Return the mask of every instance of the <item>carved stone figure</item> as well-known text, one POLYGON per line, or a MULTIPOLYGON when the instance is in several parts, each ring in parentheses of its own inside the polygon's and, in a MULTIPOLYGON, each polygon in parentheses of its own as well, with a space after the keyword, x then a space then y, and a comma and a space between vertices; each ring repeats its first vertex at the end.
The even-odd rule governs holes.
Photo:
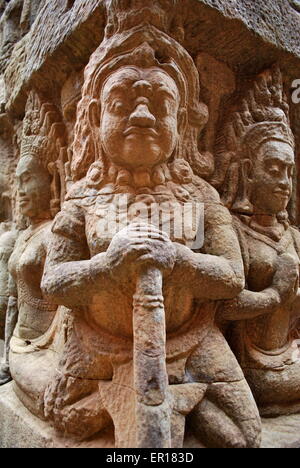
POLYGON ((18 202, 21 213, 29 219, 29 227, 19 235, 9 262, 9 268, 12 279, 11 283, 10 298, 9 321, 15 322, 18 313, 16 328, 9 328, 14 337, 5 337, 7 341, 11 338, 9 365, 11 374, 14 380, 14 388, 21 399, 29 397, 32 384, 31 363, 31 353, 39 347, 40 343, 39 339, 49 328, 54 318, 57 307, 44 298, 40 286, 46 255, 46 245, 50 234, 52 216, 56 213, 60 203, 55 186, 55 177, 53 169, 53 163, 57 158, 56 146, 59 145, 62 131, 60 121, 54 106, 42 100, 36 92, 32 90, 28 99, 25 119, 23 125, 23 134, 21 152, 21 157, 17 166, 16 175, 18 194, 18 202))
MULTIPOLYGON (((9 279, 8 262, 14 247, 17 231, 14 222, 13 224, 12 201, 13 197, 11 187, 13 167, 12 136, 13 129, 6 114, 0 114, 0 158, 1 164, 0 187, 0 279, 0 339, 5 339, 6 331, 9 322, 6 318, 9 299, 9 279)), ((10 380, 10 375, 8 369, 8 347, 9 343, 7 340, 2 361, 0 365, 0 386, 10 380)))
POLYGON ((4 338, 5 318, 9 295, 9 286, 8 261, 13 250, 16 236, 13 226, 9 223, 1 223, 0 227, 1 231, 0 238, 0 285, 1 289, 0 302, 0 336, 2 340, 4 338))
POLYGON ((112 0, 0 0, 0 349, 5 351, 0 366, 0 447, 93 447, 140 448, 300 446, 300 291, 299 284, 300 244, 300 219, 299 150, 300 139, 298 86, 299 76, 299 0, 112 0))
POLYGON ((45 388, 45 413, 60 431, 82 437, 92 436, 113 420, 117 447, 161 447, 182 446, 186 414, 191 413, 196 434, 208 446, 233 447, 257 447, 260 440, 260 422, 255 403, 241 371, 223 336, 214 323, 216 300, 234 298, 244 286, 242 259, 229 212, 221 204, 217 192, 201 178, 202 161, 197 146, 198 133, 207 120, 207 107, 198 102, 199 89, 198 74, 192 60, 183 48, 169 37, 149 25, 106 40, 92 56, 86 70, 81 102, 78 107, 72 166, 75 183, 53 225, 41 288, 51 302, 69 308, 67 330, 59 346, 60 361, 57 375, 45 388), (195 202, 203 204, 205 213, 205 242, 201 252, 192 252, 185 235, 165 234, 160 223, 156 225, 134 220, 114 235, 106 224, 118 196, 128 195, 129 207, 133 210, 142 201, 147 205, 195 202))
POLYGON ((283 90, 282 77, 279 69, 275 68, 260 75, 244 100, 242 110, 234 114, 225 132, 227 143, 224 148, 223 169, 227 168, 227 178, 223 198, 227 205, 235 214, 235 224, 243 254, 246 278, 246 289, 234 299, 224 304, 222 308, 222 318, 237 321, 232 332, 232 342, 241 365, 260 409, 261 414, 271 416, 300 411, 300 366, 297 349, 292 332, 296 322, 300 315, 299 300, 300 296, 299 279, 300 234, 298 230, 290 226, 288 218, 287 208, 292 192, 293 175, 295 168, 294 150, 295 144, 289 121, 289 110, 283 90))

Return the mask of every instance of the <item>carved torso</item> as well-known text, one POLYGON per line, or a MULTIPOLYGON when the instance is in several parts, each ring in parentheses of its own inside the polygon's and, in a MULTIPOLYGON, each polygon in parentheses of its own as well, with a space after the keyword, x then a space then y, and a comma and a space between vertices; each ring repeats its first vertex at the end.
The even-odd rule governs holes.
MULTIPOLYGON (((115 233, 109 231, 108 222, 116 197, 123 192, 112 194, 113 186, 107 186, 97 193, 90 188, 82 187, 82 182, 69 196, 69 200, 65 203, 64 208, 54 222, 53 231, 68 237, 73 237, 81 240, 81 252, 75 253, 83 260, 106 251, 115 233)), ((132 326, 132 299, 135 292, 136 284, 127 277, 122 289, 108 277, 105 292, 97 294, 85 312, 87 322, 99 331, 99 329, 116 336, 131 338, 133 333, 132 326)), ((182 274, 179 269, 174 268, 172 274, 165 280, 163 288, 167 330, 168 334, 185 331, 190 328, 198 312, 199 307, 194 303, 194 299, 188 285, 182 283, 182 274)), ((192 184, 177 187, 177 198, 171 188, 162 186, 152 189, 148 189, 147 193, 129 194, 130 208, 142 201, 146 203, 177 202, 181 204, 185 202, 211 203, 220 204, 218 197, 213 189, 205 182, 197 178, 197 185, 192 184), (178 190, 184 196, 184 200, 178 199, 178 190)), ((214 306, 208 305, 206 314, 203 309, 201 313, 203 321, 213 319, 214 306)), ((182 238, 176 238, 170 239, 185 244, 191 241, 182 234, 182 238)))
MULTIPOLYGON (((299 254, 297 250, 297 242, 299 242, 299 234, 296 229, 289 227, 285 229, 280 239, 275 240, 265 234, 258 232, 236 218, 236 226, 242 237, 243 251, 245 264, 247 287, 250 291, 259 292, 269 288, 272 284, 273 277, 276 271, 276 264, 280 254, 287 253, 298 259, 299 254)), ((262 315, 253 319, 246 321, 245 326, 247 337, 253 345, 262 351, 267 352, 285 350, 290 344, 291 309, 288 307, 278 307, 273 313, 262 315)))
POLYGON ((9 270, 16 284, 18 293, 18 299, 19 319, 15 333, 20 338, 28 340, 36 338, 44 333, 49 327, 52 321, 55 311, 57 307, 50 304, 43 299, 40 284, 44 266, 46 253, 45 246, 45 242, 50 232, 51 222, 47 221, 35 227, 30 227, 20 235, 17 242, 9 263, 9 270))

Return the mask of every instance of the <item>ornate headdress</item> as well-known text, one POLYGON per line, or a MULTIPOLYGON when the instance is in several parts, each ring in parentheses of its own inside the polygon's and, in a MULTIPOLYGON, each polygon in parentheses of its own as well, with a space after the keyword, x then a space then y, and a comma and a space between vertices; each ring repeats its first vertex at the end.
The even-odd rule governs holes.
MULTIPOLYGON (((78 105, 77 120, 73 150, 72 170, 74 179, 77 180, 85 176, 88 167, 98 158, 102 158, 102 151, 101 147, 95 147, 87 113, 90 101, 94 99, 99 99, 100 91, 109 75, 123 66, 134 65, 144 67, 159 67, 172 77, 179 88, 181 100, 181 106, 187 109, 188 123, 185 135, 181 135, 175 157, 182 158, 189 162, 198 175, 207 176, 209 172, 208 165, 204 156, 199 154, 198 145, 198 134, 208 120, 208 111, 206 105, 199 102, 200 89, 198 72, 192 59, 183 47, 169 35, 170 24, 165 23, 166 8, 177 0, 165 0, 164 9, 161 2, 154 2, 134 0, 130 3, 110 0, 111 8, 108 8, 108 22, 105 39, 91 57, 90 61, 85 71, 85 77, 82 95, 82 99, 78 105), (153 15, 153 8, 158 11, 157 15, 153 15), (141 17, 141 7, 144 13, 141 17)), ((175 20, 176 27, 173 27, 174 36, 178 36, 182 30, 175 20)))
POLYGON ((224 131, 218 142, 218 150, 216 156, 216 170, 211 183, 221 191, 224 204, 233 211, 249 213, 250 208, 245 191, 245 186, 241 172, 241 161, 245 159, 253 159, 257 154, 259 149, 264 142, 272 140, 282 141, 288 144, 294 149, 295 145, 294 137, 290 128, 289 109, 286 96, 283 90, 282 74, 277 66, 259 75, 243 100, 241 109, 231 114, 229 121, 225 126, 224 131))
POLYGON ((61 176, 58 161, 60 156, 60 152, 65 148, 65 128, 57 109, 53 104, 46 101, 33 89, 29 94, 26 106, 23 127, 20 158, 28 156, 35 157, 39 163, 43 167, 48 170, 53 179, 51 188, 52 192, 51 207, 52 216, 59 211, 61 200, 61 176))

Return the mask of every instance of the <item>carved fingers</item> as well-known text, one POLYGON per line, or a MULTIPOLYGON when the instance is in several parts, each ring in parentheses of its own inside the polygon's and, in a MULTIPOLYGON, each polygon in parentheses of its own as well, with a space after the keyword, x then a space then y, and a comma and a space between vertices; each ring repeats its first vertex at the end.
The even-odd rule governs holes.
POLYGON ((286 305, 294 301, 297 295, 299 284, 299 259, 289 254, 283 254, 278 257, 277 264, 277 268, 273 280, 273 286, 278 292, 280 296, 282 304, 286 305))
POLYGON ((149 265, 156 267, 165 273, 169 272, 173 267, 175 262, 176 252, 175 248, 173 244, 166 233, 149 224, 141 223, 133 223, 115 235, 107 251, 107 260, 112 274, 115 279, 127 277, 133 273, 137 273, 142 266, 149 265))

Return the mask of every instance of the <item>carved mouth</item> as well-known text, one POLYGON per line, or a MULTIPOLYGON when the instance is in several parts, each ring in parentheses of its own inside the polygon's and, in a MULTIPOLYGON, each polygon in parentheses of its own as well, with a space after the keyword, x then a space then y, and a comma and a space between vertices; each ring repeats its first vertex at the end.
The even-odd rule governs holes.
POLYGON ((127 135, 135 134, 149 136, 158 136, 157 132, 152 128, 137 127, 133 126, 131 127, 130 127, 124 131, 124 136, 129 136, 127 135))
POLYGON ((290 193, 289 192, 279 191, 274 191, 274 194, 283 199, 289 199, 290 195, 290 193))

